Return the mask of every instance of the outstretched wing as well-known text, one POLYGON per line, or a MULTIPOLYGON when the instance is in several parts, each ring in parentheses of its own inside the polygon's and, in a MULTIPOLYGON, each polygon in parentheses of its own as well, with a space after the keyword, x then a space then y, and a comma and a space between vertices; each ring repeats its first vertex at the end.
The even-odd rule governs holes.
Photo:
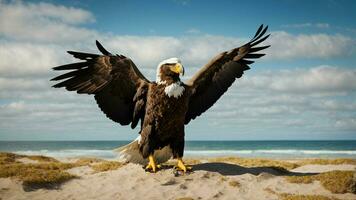
POLYGON ((261 25, 252 40, 240 47, 231 50, 227 52, 223 52, 218 55, 196 73, 186 84, 191 88, 192 94, 189 103, 189 107, 185 119, 185 125, 193 119, 200 115, 208 109, 223 95, 236 79, 241 77, 245 70, 251 69, 248 65, 255 62, 249 59, 258 59, 266 54, 256 53, 270 46, 255 47, 269 37, 269 35, 264 36, 269 26, 264 27, 261 25))
POLYGON ((109 52, 96 40, 96 44, 98 48, 104 55, 100 55, 80 52, 68 51, 68 53, 84 62, 80 62, 64 65, 52 68, 55 70, 71 70, 71 71, 51 79, 51 81, 63 81, 52 86, 56 88, 64 87, 70 91, 77 91, 77 93, 94 94, 97 103, 100 108, 106 115, 110 119, 123 125, 127 125, 132 122, 131 126, 134 128, 137 124, 138 120, 144 116, 137 116, 140 111, 135 108, 139 102, 141 109, 144 102, 145 104, 145 98, 144 94, 149 82, 141 73, 132 61, 128 58, 122 55, 113 55, 109 52))

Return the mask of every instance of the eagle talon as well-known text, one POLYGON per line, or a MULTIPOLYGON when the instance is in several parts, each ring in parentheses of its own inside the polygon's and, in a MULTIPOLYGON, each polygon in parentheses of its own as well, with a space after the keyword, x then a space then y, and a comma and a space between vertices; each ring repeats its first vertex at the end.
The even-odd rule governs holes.
POLYGON ((145 167, 145 171, 153 172, 154 173, 158 171, 159 168, 160 170, 161 166, 162 165, 158 165, 156 164, 154 159, 152 155, 150 155, 149 158, 149 162, 147 166, 145 167))
POLYGON ((188 166, 185 165, 181 158, 178 158, 178 160, 177 165, 173 168, 177 171, 182 171, 184 173, 188 172, 192 170, 192 167, 188 166))

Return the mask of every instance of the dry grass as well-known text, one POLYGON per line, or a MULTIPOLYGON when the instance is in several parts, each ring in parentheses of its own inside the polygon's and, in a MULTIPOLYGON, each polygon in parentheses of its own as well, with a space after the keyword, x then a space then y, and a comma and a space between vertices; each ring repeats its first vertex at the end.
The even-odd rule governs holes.
POLYGON ((292 176, 286 177, 287 180, 292 183, 302 183, 306 184, 311 183, 314 181, 320 181, 321 185, 326 189, 334 193, 345 193, 349 192, 352 193, 356 193, 356 183, 355 172, 353 171, 329 171, 331 172, 327 172, 316 175, 308 176, 292 176))
POLYGON ((283 193, 278 195, 281 200, 339 200, 339 199, 331 197, 332 198, 324 196, 320 195, 305 195, 289 194, 283 193))
POLYGON ((233 187, 239 187, 242 185, 237 181, 231 180, 233 181, 229 181, 229 185, 233 187))
POLYGON ((331 197, 331 198, 325 196, 319 195, 306 195, 296 194, 282 193, 278 193, 269 188, 265 188, 264 190, 269 193, 272 194, 276 195, 278 196, 280 200, 339 200, 339 199, 331 197))
POLYGON ((285 161, 274 160, 270 159, 250 158, 229 157, 220 157, 218 158, 213 158, 208 160, 211 162, 225 162, 230 163, 237 164, 241 166, 248 167, 270 167, 286 169, 292 169, 300 166, 298 164, 285 161))
POLYGON ((22 181, 24 186, 42 186, 46 187, 49 185, 54 185, 62 183, 68 180, 77 177, 64 171, 77 166, 77 164, 73 163, 62 163, 55 159, 50 157, 33 155, 34 156, 28 156, 15 154, 11 153, 1 152, 0 155, 0 177, 3 178, 11 177, 12 178, 16 178, 22 181), (39 162, 37 163, 22 163, 17 160, 23 158, 34 160, 39 162))
POLYGON ((100 172, 112 170, 115 170, 125 165, 124 164, 124 163, 113 161, 103 161, 105 162, 101 162, 97 164, 91 166, 94 170, 96 172, 100 172))
POLYGON ((71 168, 74 166, 70 163, 66 163, 48 162, 49 163, 28 164, 20 163, 16 163, 6 164, 0 165, 0 177, 2 178, 11 177, 16 178, 24 182, 22 184, 29 186, 34 185, 59 184, 75 177, 75 176, 68 173, 63 170, 71 168))
POLYGON ((0 164, 6 164, 15 163, 17 159, 26 158, 40 162, 59 162, 59 161, 53 158, 45 156, 39 155, 21 155, 12 153, 4 152, 0 152, 0 164))
POLYGON ((21 155, 19 156, 23 157, 33 160, 40 162, 59 162, 59 161, 53 158, 40 155, 35 155, 25 156, 21 155))
POLYGON ((184 197, 175 199, 176 200, 194 200, 194 198, 190 197, 184 197))
POLYGON ((0 152, 0 178, 8 178, 6 177, 16 178, 19 180, 23 181, 23 185, 26 186, 46 187, 49 185, 57 185, 71 179, 77 177, 73 175, 65 171, 65 170, 76 167, 83 166, 90 166, 97 172, 119 169, 124 164, 112 161, 105 161, 101 159, 93 158, 79 158, 76 162, 72 163, 66 163, 60 162, 53 158, 44 156, 36 155, 31 156, 21 155, 10 153, 0 152), (34 160, 39 162, 37 163, 22 163, 17 160, 23 158, 34 160))
POLYGON ((336 165, 347 164, 356 165, 356 159, 340 158, 336 159, 304 159, 297 162, 298 164, 302 166, 303 165, 313 164, 320 165, 336 165))
POLYGON ((269 159, 253 158, 228 157, 217 157, 219 158, 214 158, 208 159, 208 161, 213 162, 225 162, 239 165, 245 167, 272 167, 285 169, 289 170, 305 165, 315 164, 316 165, 336 165, 347 164, 356 165, 356 159, 341 158, 335 159, 305 159, 294 161, 285 161, 269 159))
POLYGON ((84 158, 79 158, 75 163, 76 165, 81 166, 89 165, 105 161, 102 159, 96 158, 92 158, 86 157, 84 158))
POLYGON ((16 159, 20 157, 16 154, 4 152, 0 152, 0 165, 12 163, 16 162, 16 159))

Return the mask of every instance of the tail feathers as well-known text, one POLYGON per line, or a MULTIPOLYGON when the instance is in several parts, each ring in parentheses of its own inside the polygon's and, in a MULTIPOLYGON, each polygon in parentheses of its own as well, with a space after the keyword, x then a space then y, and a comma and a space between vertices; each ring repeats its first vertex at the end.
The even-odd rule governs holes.
MULTIPOLYGON (((144 165, 148 164, 148 159, 143 158, 143 157, 140 152, 139 148, 140 136, 137 138, 132 142, 124 146, 118 148, 113 151, 118 152, 118 160, 123 162, 127 162, 139 164, 144 165)), ((172 154, 172 149, 168 146, 167 146, 163 148, 155 151, 153 156, 154 156, 156 163, 163 163, 167 161, 171 158, 172 154)))

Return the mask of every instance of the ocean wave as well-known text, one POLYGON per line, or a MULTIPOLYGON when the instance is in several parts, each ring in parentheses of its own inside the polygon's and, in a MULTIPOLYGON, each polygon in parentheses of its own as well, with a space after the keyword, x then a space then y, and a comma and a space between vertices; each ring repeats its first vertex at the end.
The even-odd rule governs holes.
POLYGON ((14 153, 22 154, 27 155, 41 155, 53 157, 96 157, 109 158, 113 158, 117 156, 117 154, 111 150, 106 150, 94 149, 90 150, 86 149, 67 149, 65 150, 43 150, 31 151, 33 150, 25 151, 15 151, 14 153))
POLYGON ((185 151, 185 154, 194 155, 236 155, 243 154, 241 155, 250 154, 267 154, 271 155, 275 154, 279 154, 300 155, 356 155, 356 150, 303 150, 289 149, 281 150, 283 149, 279 150, 189 150, 185 151))
MULTIPOLYGON (((309 157, 328 156, 326 155, 337 157, 343 156, 352 157, 356 157, 356 150, 309 150, 287 149, 283 149, 265 150, 261 149, 257 150, 189 150, 189 149, 184 152, 186 156, 250 156, 275 157, 282 156, 280 157, 291 156, 296 156, 309 157)), ((13 152, 15 153, 29 155, 43 155, 53 157, 92 157, 111 158, 115 158, 118 154, 112 150, 92 149, 66 149, 64 150, 39 150, 17 151, 13 152)))

